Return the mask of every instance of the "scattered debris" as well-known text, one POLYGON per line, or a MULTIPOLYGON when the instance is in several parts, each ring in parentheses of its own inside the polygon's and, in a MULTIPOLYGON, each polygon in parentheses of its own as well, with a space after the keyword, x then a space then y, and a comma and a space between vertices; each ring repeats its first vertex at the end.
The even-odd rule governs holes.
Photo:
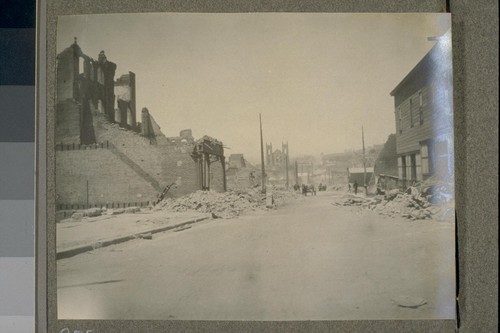
MULTIPOLYGON (((401 216, 413 220, 421 220, 428 219, 435 217, 439 220, 451 219, 454 215, 454 204, 453 195, 449 186, 445 189, 449 192, 442 192, 436 193, 430 190, 428 186, 421 186, 419 187, 409 187, 404 193, 397 189, 386 191, 384 195, 380 194, 368 197, 350 194, 346 194, 338 201, 331 204, 342 206, 358 206, 372 210, 382 215, 395 216, 401 216), (435 200, 432 198, 440 198, 435 200)), ((438 189, 442 190, 443 186, 439 187, 435 187, 434 190, 438 189)))
POLYGON ((76 212, 72 214, 71 219, 77 221, 81 221, 84 216, 83 212, 76 212))
MULTIPOLYGON (((179 198, 167 198, 158 203, 153 209, 178 212, 193 211, 211 214, 212 218, 232 218, 238 216, 244 212, 265 209, 267 205, 266 199, 266 195, 262 193, 259 188, 245 190, 221 192, 209 191, 198 191, 179 198)), ((300 195, 292 191, 272 189, 272 197, 275 205, 282 204, 290 200, 300 197, 300 195)))
POLYGON ((108 214, 115 215, 122 214, 126 211, 124 209, 120 208, 116 209, 113 209, 108 211, 108 214))
POLYGON ((139 233, 138 238, 143 239, 152 240, 153 237, 151 232, 146 233, 140 234, 139 233))
POLYGON ((140 211, 140 208, 138 207, 127 207, 129 208, 125 208, 125 213, 129 214, 133 214, 140 211))
POLYGON ((102 213, 102 209, 100 208, 88 208, 90 209, 80 210, 75 212, 71 215, 71 219, 73 220, 80 221, 85 217, 93 217, 100 216, 102 213))

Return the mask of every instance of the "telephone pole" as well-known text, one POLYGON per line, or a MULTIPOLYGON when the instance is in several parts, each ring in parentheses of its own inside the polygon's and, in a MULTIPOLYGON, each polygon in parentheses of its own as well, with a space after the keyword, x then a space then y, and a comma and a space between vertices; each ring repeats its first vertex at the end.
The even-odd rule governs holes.
POLYGON ((295 184, 299 184, 298 175, 298 163, 296 159, 295 161, 295 184))
POLYGON ((365 193, 367 194, 366 174, 366 163, 365 150, 364 133, 364 129, 362 125, 362 142, 363 154, 363 158, 364 176, 364 183, 365 193))
POLYGON ((262 188, 262 193, 265 193, 266 189, 265 184, 265 176, 266 178, 265 172, 264 157, 263 138, 262 127, 261 114, 259 113, 260 132, 260 136, 261 154, 261 168, 262 188))
MULTIPOLYGON (((286 147, 285 161, 285 165, 286 181, 286 189, 290 188, 289 187, 289 154, 288 143, 287 141, 286 146, 284 145, 282 146, 286 147)), ((285 151, 285 149, 282 150, 285 151)))

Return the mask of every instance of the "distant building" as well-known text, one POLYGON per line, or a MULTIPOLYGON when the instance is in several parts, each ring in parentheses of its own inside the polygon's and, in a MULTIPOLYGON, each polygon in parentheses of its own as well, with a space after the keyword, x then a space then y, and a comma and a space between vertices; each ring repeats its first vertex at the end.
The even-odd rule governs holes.
POLYGON ((288 153, 288 144, 286 143, 282 143, 282 150, 278 149, 274 150, 273 149, 272 143, 268 144, 266 144, 266 167, 270 167, 278 169, 284 167, 286 162, 286 157, 288 153))
MULTIPOLYGON (((325 173, 326 183, 332 185, 345 185, 349 180, 346 171, 347 168, 363 168, 363 149, 352 150, 347 150, 342 153, 324 154, 322 156, 322 164, 325 169, 325 173)), ((367 167, 371 167, 375 166, 379 157, 380 153, 383 149, 384 145, 374 145, 366 148, 364 159, 367 167)))
POLYGON ((255 166, 254 166, 245 159, 243 154, 231 154, 229 158, 229 163, 227 163, 227 169, 226 173, 227 181, 227 185, 228 189, 237 190, 241 190, 245 189, 252 188, 261 183, 261 170, 255 166))
POLYGON ((227 166, 231 169, 238 169, 243 168, 247 165, 246 164, 243 154, 231 154, 229 158, 229 166, 227 166))
POLYGON ((268 144, 266 142, 266 167, 267 181, 272 184, 280 184, 287 185, 290 181, 290 171, 289 158, 288 143, 282 143, 282 149, 277 149, 273 151, 272 143, 268 144), (288 166, 288 176, 287 173, 287 164, 288 166))
POLYGON ((449 30, 445 35, 432 39, 438 41, 423 58, 390 93, 394 98, 395 106, 396 138, 396 150, 398 158, 398 176, 405 185, 424 180, 433 175, 444 178, 453 173, 453 127, 451 47, 451 35, 449 30))
POLYGON ((365 168, 349 168, 347 169, 348 175, 348 179, 349 183, 354 183, 356 181, 359 186, 369 185, 368 184, 372 183, 372 177, 374 172, 374 168, 372 167, 367 167, 366 170, 366 175, 365 172, 365 168))

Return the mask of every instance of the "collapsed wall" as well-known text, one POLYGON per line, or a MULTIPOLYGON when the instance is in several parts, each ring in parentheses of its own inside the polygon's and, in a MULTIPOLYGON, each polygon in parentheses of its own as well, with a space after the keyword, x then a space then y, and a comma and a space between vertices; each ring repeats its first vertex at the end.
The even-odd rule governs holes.
POLYGON ((164 136, 157 135, 157 141, 153 142, 149 139, 136 132, 120 129, 117 124, 107 122, 104 118, 96 117, 95 127, 96 129, 96 137, 98 142, 109 142, 134 163, 136 164, 157 181, 161 190, 171 183, 176 182, 177 186, 171 189, 173 195, 181 195, 193 192, 199 189, 196 179, 196 165, 190 154, 193 149, 193 145, 188 143, 169 143, 164 136))
POLYGON ((244 160, 243 154, 232 154, 229 159, 229 166, 226 173, 227 181, 227 188, 231 190, 241 190, 245 189, 252 188, 261 183, 261 171, 249 163, 245 158, 244 160))

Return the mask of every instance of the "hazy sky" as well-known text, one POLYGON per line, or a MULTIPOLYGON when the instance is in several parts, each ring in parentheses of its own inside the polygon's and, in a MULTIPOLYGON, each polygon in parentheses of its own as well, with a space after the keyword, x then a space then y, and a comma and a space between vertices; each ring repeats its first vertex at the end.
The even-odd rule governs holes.
POLYGON ((206 134, 221 140, 228 148, 225 154, 242 153, 253 163, 260 161, 259 112, 263 118, 264 141, 273 143, 273 148, 281 148, 281 141, 288 141, 291 158, 304 154, 332 153, 361 148, 361 125, 365 130, 366 146, 384 143, 390 133, 395 133, 394 102, 389 93, 434 45, 427 37, 440 35, 450 28, 450 14, 332 14, 258 13, 224 14, 169 13, 165 14, 133 14, 65 16, 59 18, 57 49, 58 53, 71 44, 75 36, 84 53, 96 59, 99 51, 104 50, 109 60, 117 64, 116 78, 130 71, 136 73, 138 120, 142 107, 147 107, 167 136, 176 136, 181 129, 191 128, 196 139, 206 134))

